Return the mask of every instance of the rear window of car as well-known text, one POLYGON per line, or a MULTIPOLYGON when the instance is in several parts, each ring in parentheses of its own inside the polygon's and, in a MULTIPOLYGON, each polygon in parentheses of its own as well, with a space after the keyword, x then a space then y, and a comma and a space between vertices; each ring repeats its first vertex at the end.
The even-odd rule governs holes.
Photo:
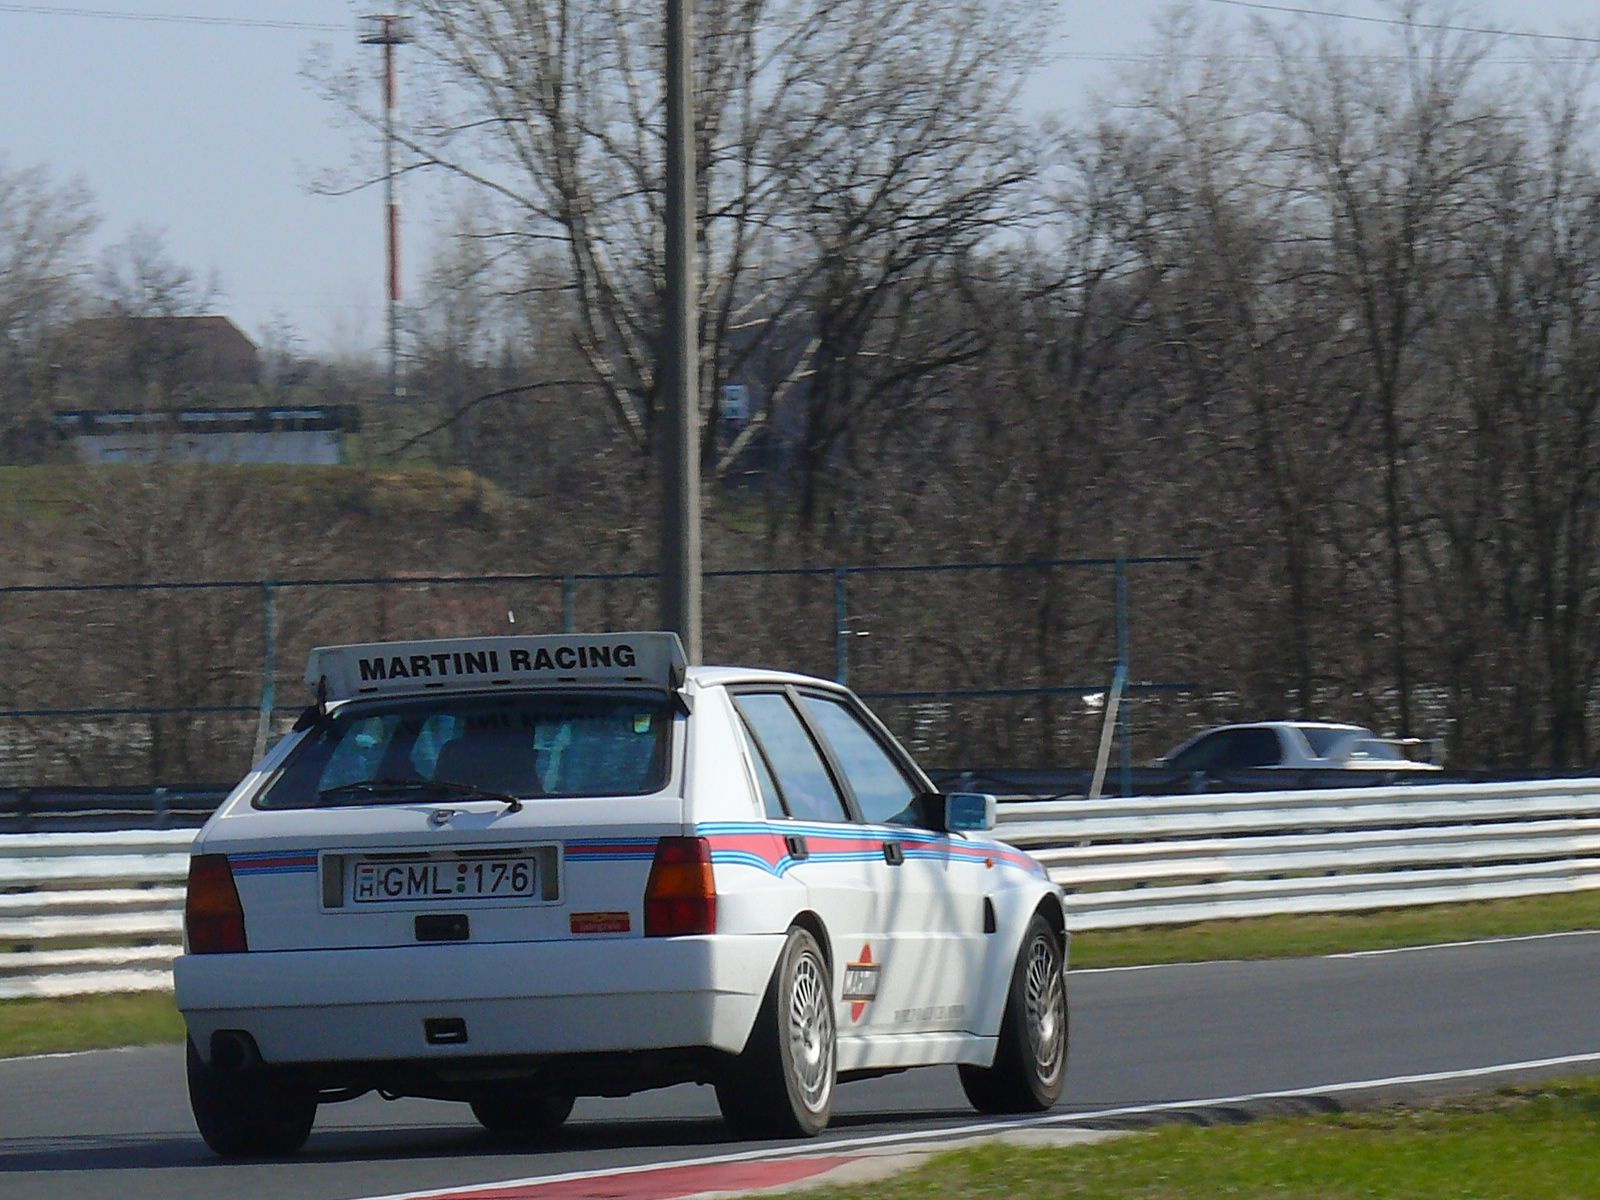
POLYGON ((1340 744, 1348 741, 1354 733, 1362 732, 1346 727, 1301 727, 1300 731, 1309 743, 1313 755, 1320 758, 1329 757, 1340 744))
POLYGON ((361 702, 336 709, 312 728, 254 802, 259 809, 286 809, 408 802, 476 789, 523 798, 639 795, 653 793, 666 784, 671 717, 665 696, 656 692, 596 693, 533 692, 495 695, 460 695, 361 702))
POLYGON ((1405 761, 1405 755, 1401 750, 1392 744, 1376 738, 1363 738, 1352 742, 1347 753, 1346 758, 1366 758, 1387 761, 1405 761))

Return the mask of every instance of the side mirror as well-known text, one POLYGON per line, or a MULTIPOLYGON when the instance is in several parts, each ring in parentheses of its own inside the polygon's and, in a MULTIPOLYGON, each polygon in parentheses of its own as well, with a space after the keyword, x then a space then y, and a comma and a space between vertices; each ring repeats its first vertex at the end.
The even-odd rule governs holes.
POLYGON ((997 799, 991 794, 959 792, 943 794, 943 828, 949 832, 981 832, 995 829, 997 822, 997 799))

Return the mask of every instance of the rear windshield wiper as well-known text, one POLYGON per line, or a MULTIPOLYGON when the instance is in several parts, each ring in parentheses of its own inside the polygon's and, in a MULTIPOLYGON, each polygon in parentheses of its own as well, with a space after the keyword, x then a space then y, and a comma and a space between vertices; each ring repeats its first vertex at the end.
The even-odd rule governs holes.
POLYGON ((323 789, 318 792, 319 800, 335 800, 342 796, 399 792, 423 792, 498 800, 506 804, 508 812, 519 812, 523 806, 522 800, 513 795, 467 783, 443 779, 402 779, 381 778, 352 782, 323 789))
POLYGON ((506 804, 508 812, 519 812, 523 806, 522 800, 515 795, 497 790, 484 788, 474 784, 445 779, 435 779, 430 781, 431 787, 464 797, 477 797, 498 800, 506 804))

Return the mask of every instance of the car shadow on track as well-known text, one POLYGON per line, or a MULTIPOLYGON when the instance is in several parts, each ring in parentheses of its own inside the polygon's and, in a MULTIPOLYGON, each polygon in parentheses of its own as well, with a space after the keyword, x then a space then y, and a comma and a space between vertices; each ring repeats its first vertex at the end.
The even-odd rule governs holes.
POLYGON ((368 1124, 315 1128, 300 1156, 322 1161, 451 1157, 575 1158, 602 1153, 688 1149, 722 1154, 789 1148, 800 1153, 846 1136, 906 1134, 931 1125, 965 1126, 981 1119, 968 1108, 929 1108, 911 1111, 903 1109, 835 1113, 826 1132, 815 1140, 744 1141, 734 1136, 718 1116, 592 1118, 573 1121, 534 1141, 518 1142, 499 1138, 466 1121, 460 1124, 392 1125, 368 1124))
POLYGON ((197 1166, 216 1160, 197 1136, 157 1135, 107 1137, 96 1135, 0 1139, 0 1175, 61 1171, 94 1171, 128 1169, 154 1169, 197 1166))
MULTIPOLYGON (((730 1139, 720 1119, 683 1121, 632 1121, 576 1125, 535 1143, 515 1144, 496 1138, 474 1125, 382 1125, 315 1129, 302 1152, 288 1159, 244 1161, 321 1163, 447 1159, 516 1159, 632 1149, 637 1150, 719 1148, 730 1139)), ((0 1138, 0 1176, 42 1172, 188 1168, 226 1163, 208 1149, 197 1133, 111 1136, 93 1134, 7 1139, 0 1138)))

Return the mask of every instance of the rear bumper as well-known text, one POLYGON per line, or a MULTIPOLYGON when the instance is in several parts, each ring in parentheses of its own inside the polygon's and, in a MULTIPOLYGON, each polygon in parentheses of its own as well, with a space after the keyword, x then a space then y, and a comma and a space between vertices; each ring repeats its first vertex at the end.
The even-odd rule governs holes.
POLYGON ((185 956, 174 964, 177 1001, 199 1053, 209 1057, 212 1032, 238 1029, 250 1034, 268 1064, 450 1060, 486 1057, 638 1052, 700 1047, 737 1054, 744 1046, 784 939, 780 935, 714 935, 701 937, 536 943, 453 945, 185 956), (466 1039, 438 1045, 427 1033, 441 1022, 464 1022, 466 1039))

